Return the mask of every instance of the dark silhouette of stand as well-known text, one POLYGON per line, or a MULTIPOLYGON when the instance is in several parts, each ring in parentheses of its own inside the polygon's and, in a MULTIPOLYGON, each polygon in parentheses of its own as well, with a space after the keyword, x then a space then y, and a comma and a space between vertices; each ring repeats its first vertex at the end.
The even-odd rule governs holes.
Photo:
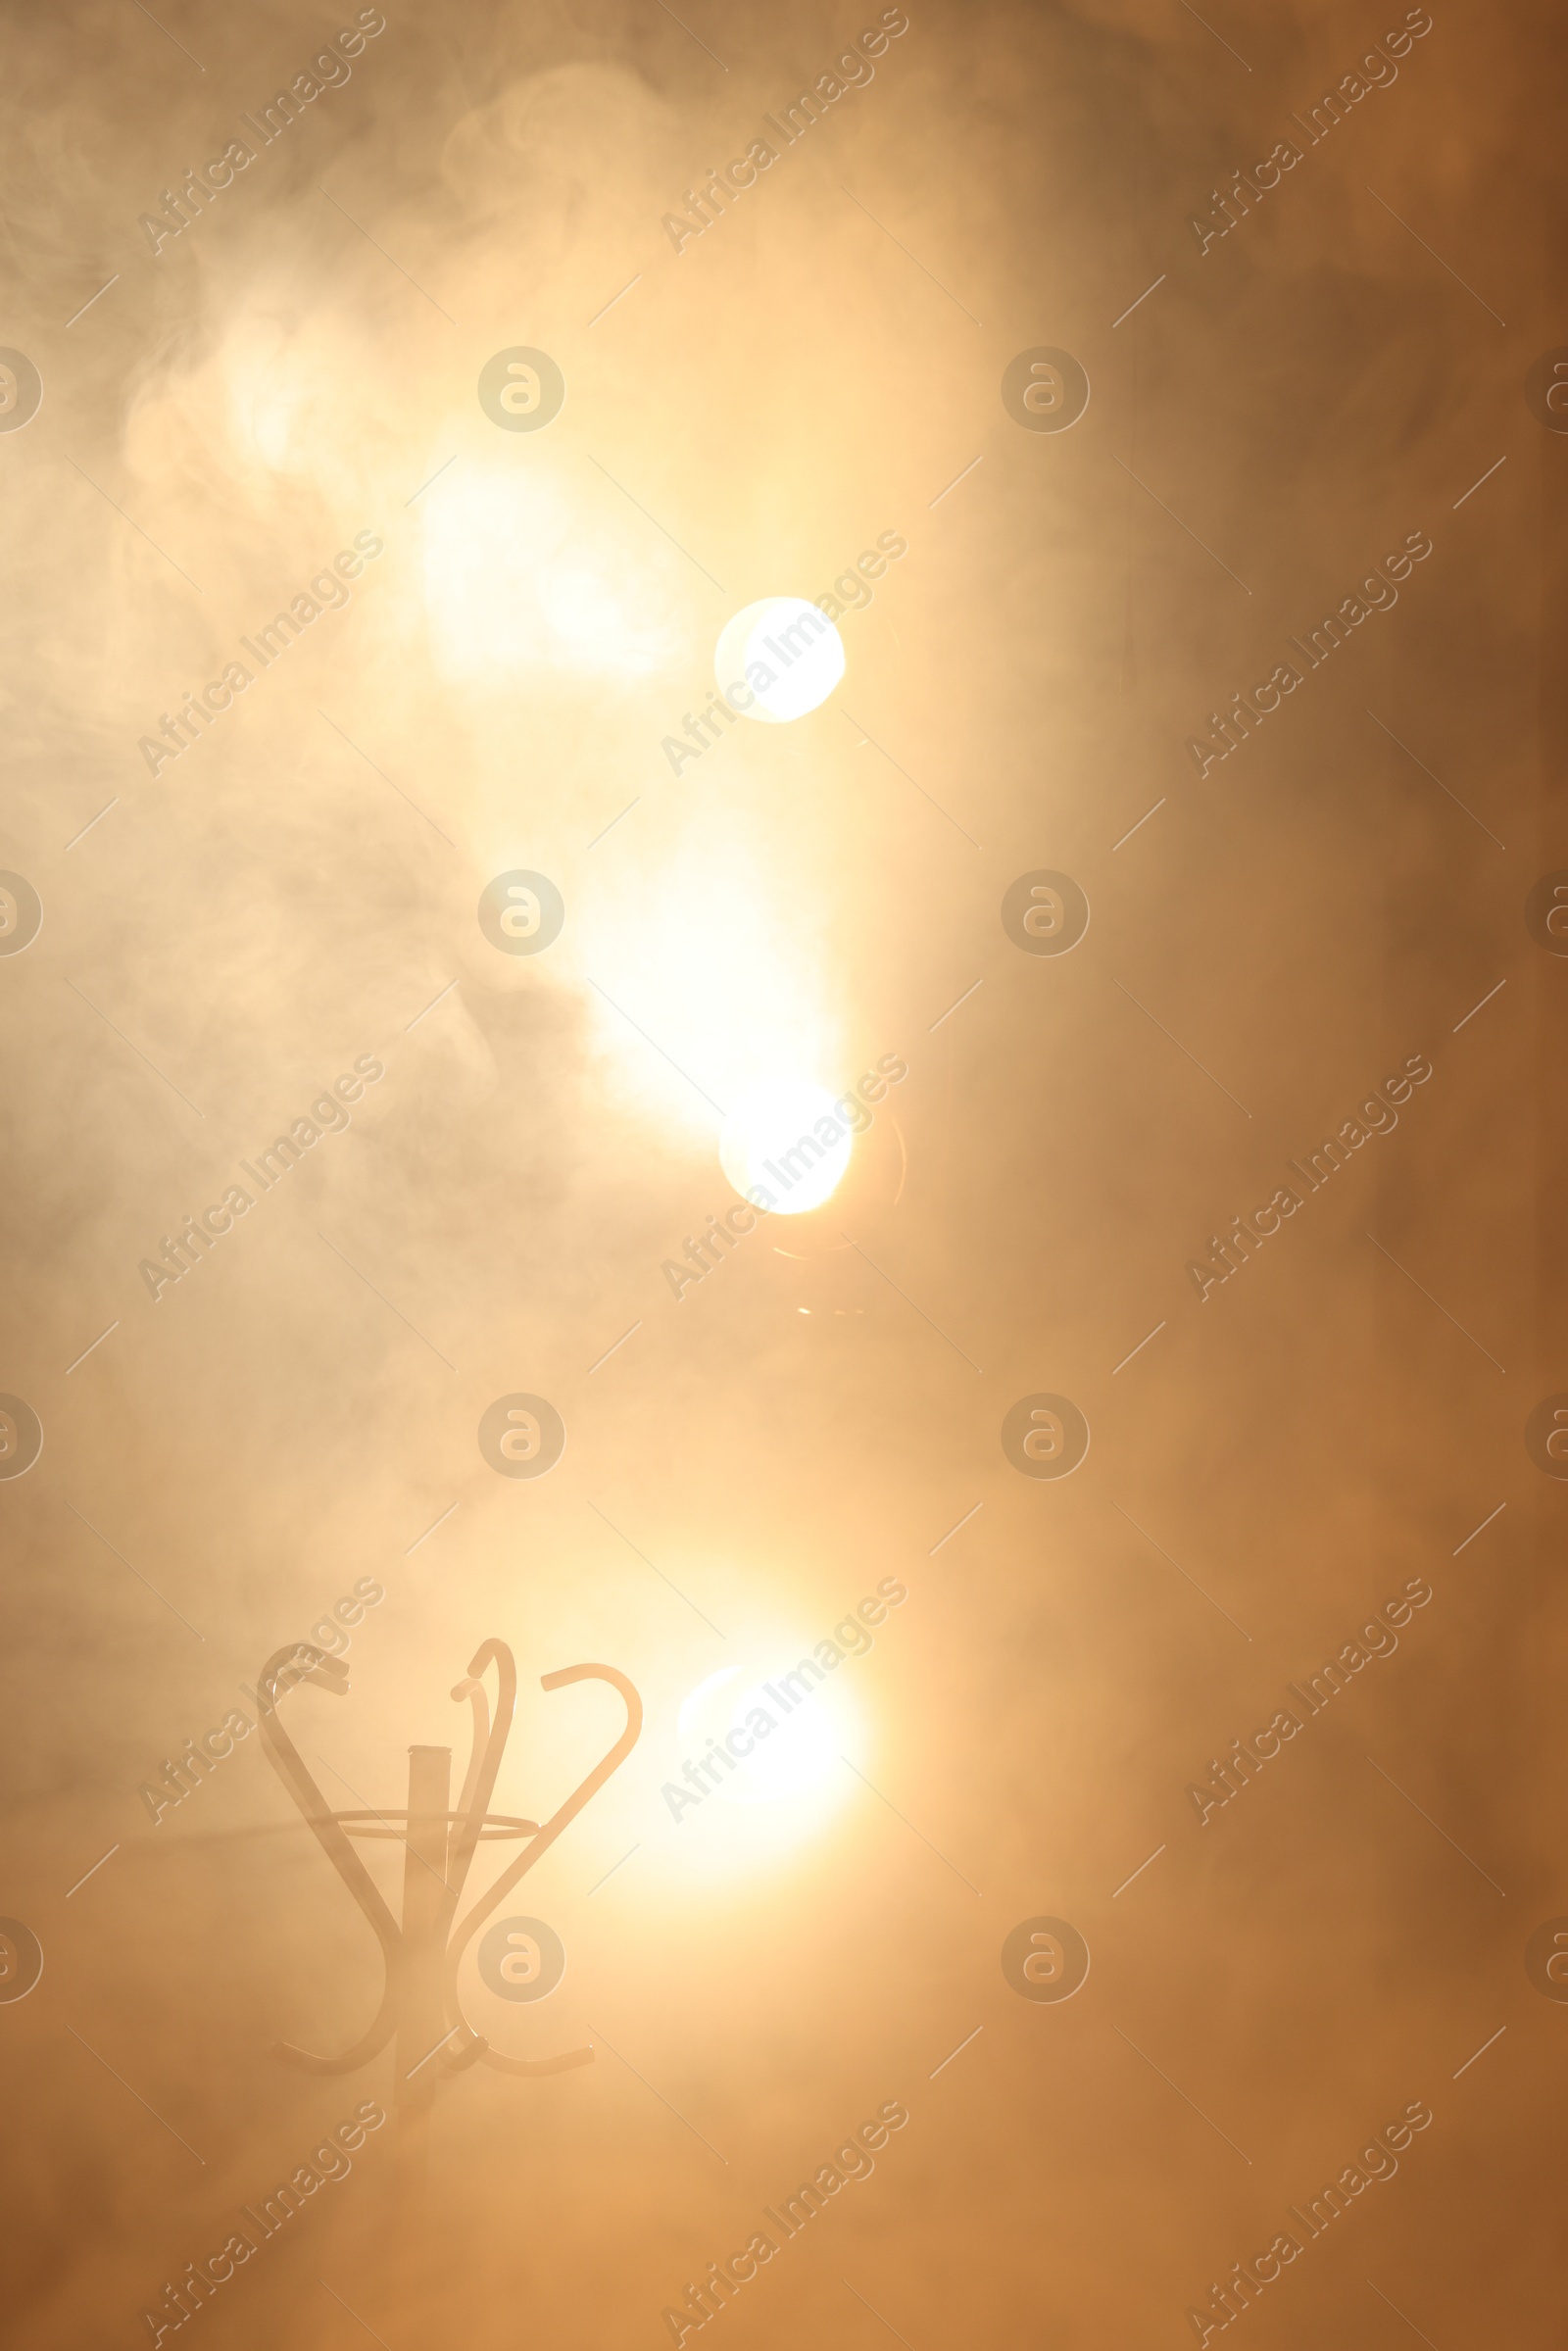
POLYGON ((628 1719, 620 1738, 560 1808, 544 1823, 488 1812, 514 1708, 517 1674, 510 1647, 494 1639, 482 1644, 451 1697, 472 1707, 472 1748, 458 1807, 451 1808, 451 1748, 411 1746, 407 1806, 389 1812, 329 1810, 271 1703, 281 1688, 304 1680, 339 1696, 347 1691, 347 1667, 309 1643, 274 1653, 258 1684, 263 1742, 274 1768, 381 1944, 385 1966, 384 1992, 375 2017, 358 2042, 332 2059, 278 2043, 274 2054, 302 2070, 322 2075, 348 2073, 369 2062, 395 2037, 394 2087, 399 2214, 410 2223, 422 2211, 427 2180, 429 2119, 441 2075, 465 2071, 477 2061, 514 2075, 546 2076, 593 2061, 589 2045, 536 2061, 497 2053, 466 2023, 457 1997, 457 1971, 466 1944, 630 1752, 640 1734, 643 1704, 631 1682, 612 1667, 587 1663, 541 1677, 544 1691, 586 1680, 603 1680, 620 1691, 628 1719), (395 1838, 405 1846, 402 1921, 395 1919, 349 1838, 395 1838), (524 1849, 460 1919, 458 1911, 477 1843, 526 1838, 524 1849), (493 1663, 499 1674, 494 1722, 482 1677, 493 1663))

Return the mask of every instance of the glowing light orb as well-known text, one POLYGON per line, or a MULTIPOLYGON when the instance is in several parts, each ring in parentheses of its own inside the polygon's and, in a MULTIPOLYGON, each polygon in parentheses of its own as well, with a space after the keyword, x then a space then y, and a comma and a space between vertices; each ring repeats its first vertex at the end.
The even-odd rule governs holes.
POLYGON ((871 1639, 858 1623, 837 1627, 830 1641, 802 1640, 798 1624, 752 1631, 728 1661, 686 1694, 677 1714, 678 1766, 672 1758, 664 1796, 676 1829, 665 1850, 707 1883, 734 1890, 750 1871, 780 1866, 823 1835, 863 1790, 856 1773, 869 1761, 866 1728, 854 1679, 871 1639))
POLYGON ((796 597, 775 597, 754 603, 735 614, 722 631, 715 651, 714 671, 719 690, 733 710, 760 721, 785 724, 820 707, 844 675, 846 664, 843 643, 836 628, 815 606, 796 597))
POLYGON ((719 1156, 724 1175, 742 1196, 766 1195, 759 1203, 779 1214, 797 1214, 817 1207, 833 1194, 848 1168, 852 1150, 851 1126, 836 1112, 834 1098, 821 1086, 806 1080, 775 1078, 755 1083, 734 1102, 720 1135, 719 1156))
MULTIPOLYGON (((750 1680, 748 1670, 726 1665, 698 1686, 683 1702, 677 1726, 683 1752, 711 1785, 710 1792, 735 1804, 758 1805, 810 1795, 835 1775, 843 1776, 843 1737, 814 1698, 808 1677, 799 1674, 785 1689, 778 1681, 750 1680)), ((786 1674, 797 1661, 780 1659, 779 1671, 786 1674)))

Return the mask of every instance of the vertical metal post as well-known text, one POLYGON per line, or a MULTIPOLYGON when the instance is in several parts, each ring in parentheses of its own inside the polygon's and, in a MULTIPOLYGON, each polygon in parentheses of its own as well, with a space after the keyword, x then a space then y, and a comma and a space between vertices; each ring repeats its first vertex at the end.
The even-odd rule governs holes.
POLYGON ((438 1931, 445 1892, 451 1800, 451 1749, 446 1747, 411 1746, 402 1925, 409 1974, 395 2048, 399 2196, 403 2219, 411 2222, 422 2206, 427 2174, 429 2114, 434 2101, 439 2069, 433 2054, 446 2030, 442 1993, 442 1949, 438 1931))

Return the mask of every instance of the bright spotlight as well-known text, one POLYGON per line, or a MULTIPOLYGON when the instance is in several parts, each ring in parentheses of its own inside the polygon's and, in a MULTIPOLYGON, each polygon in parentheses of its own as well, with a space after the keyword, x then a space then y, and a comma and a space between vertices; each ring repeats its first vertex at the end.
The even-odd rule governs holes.
POLYGON ((786 1637, 773 1640, 748 1639, 741 1655, 704 1680, 682 1702, 676 1723, 683 1768, 664 1792, 680 1828, 671 1849, 700 1876, 733 1885, 751 1869, 778 1865, 825 1831, 860 1787, 855 1774, 866 1756, 865 1729, 854 1693, 844 1687, 845 1666, 830 1674, 814 1661, 820 1655, 786 1637))
POLYGON ((834 1099, 822 1086, 806 1080, 774 1078, 756 1083, 742 1094, 730 1111, 720 1135, 719 1154, 722 1170, 737 1192, 760 1204, 775 1213, 796 1214, 817 1207, 833 1194, 849 1166, 852 1147, 851 1131, 836 1114, 834 1099))
POLYGON ((775 597, 754 603, 733 616, 719 636, 713 667, 719 690, 732 709, 758 720, 783 724, 820 707, 846 672, 844 646, 836 628, 815 606, 796 597, 775 597))
POLYGON ((843 1728, 837 1728, 821 1706, 807 1700, 785 1717, 779 1696, 761 1680, 751 1680, 739 1666, 723 1666, 689 1693, 678 1716, 678 1734, 685 1753, 701 1757, 717 1746, 726 1750, 732 1762, 719 1772, 714 1793, 727 1800, 750 1806, 808 1795, 842 1771, 843 1728))

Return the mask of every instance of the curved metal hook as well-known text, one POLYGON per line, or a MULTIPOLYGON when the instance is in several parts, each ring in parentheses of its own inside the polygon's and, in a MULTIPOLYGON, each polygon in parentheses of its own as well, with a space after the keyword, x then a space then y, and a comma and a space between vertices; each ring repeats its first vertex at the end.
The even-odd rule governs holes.
POLYGON ((323 2058, 279 2042, 273 2053, 297 2068, 318 2074, 345 2072, 364 2064, 389 2042, 395 2028, 395 2005, 405 1966, 403 1939, 396 1921, 345 1834, 325 1804, 318 1788, 269 1699, 276 1698, 278 1675, 286 1665, 293 1679, 314 1681, 336 1696, 347 1693, 347 1665, 309 1643, 277 1651, 268 1662, 257 1685, 262 1739, 269 1758, 332 1864, 355 1898, 382 1946, 387 1976, 378 2012, 364 2035, 340 2058, 323 2058), (305 1655, 312 1661, 302 1672, 295 1661, 305 1655))
POLYGON ((514 2076, 534 2078, 556 2074, 594 2062, 595 2052, 590 2045, 542 2060, 526 2060, 509 2056, 480 2041, 474 2054, 490 2067, 514 2076))
POLYGON ((631 1751, 640 1735, 644 1713, 639 1693, 625 1676, 607 1666, 587 1663, 542 1677, 540 1687, 546 1690, 587 1680, 603 1680, 618 1690, 627 1707, 627 1726, 618 1739, 557 1811, 545 1823, 525 1848, 461 1921, 453 1937, 454 1974, 457 1956, 524 1874, 528 1872, 631 1751))
MULTIPOLYGON (((494 1639, 483 1642, 470 1661, 467 1674, 449 1693, 455 1702, 470 1699, 473 1718, 470 1756, 455 1818, 463 1824, 453 1834, 448 1851, 446 1890, 440 1906, 438 1932, 444 1946, 477 1843, 481 1838, 502 1756, 514 1713, 516 1675, 511 1647, 494 1639), (499 1669, 496 1719, 491 1725, 482 1678, 491 1662, 499 1669)), ((487 2039, 472 2031, 456 2003, 454 1969, 444 1969, 443 2000, 454 2031, 467 2036, 455 2048, 443 2047, 438 2061, 444 2071, 465 2071, 489 2051, 487 2039)))
MULTIPOLYGON (((615 1669, 600 1665, 580 1665, 540 1678, 545 1690, 591 1679, 606 1681, 619 1691, 627 1708, 627 1724, 621 1736, 562 1806, 545 1822, 523 1851, 465 1916, 453 1935, 446 1957, 446 2002, 455 2027, 466 2026, 457 1997, 457 1974, 463 1951, 477 1931, 631 1751, 640 1735, 644 1713, 640 1696, 631 1682, 615 1669)), ((562 2072, 594 2061, 591 2046, 537 2061, 509 2057, 488 2047, 465 2045, 453 2063, 471 2063, 481 2056, 486 2064, 509 2074, 534 2077, 562 2072)))
POLYGON ((456 1686, 451 1694, 456 1703, 468 1696, 473 1708, 473 1743, 458 1810, 465 1820, 448 1846, 447 1890, 441 1906, 440 1929, 443 1939, 449 1932, 484 1824, 514 1712, 517 1672, 510 1646, 493 1639, 483 1642, 470 1661, 466 1679, 456 1686), (494 1726, 490 1726, 482 1677, 492 1662, 498 1667, 498 1696, 494 1726))

